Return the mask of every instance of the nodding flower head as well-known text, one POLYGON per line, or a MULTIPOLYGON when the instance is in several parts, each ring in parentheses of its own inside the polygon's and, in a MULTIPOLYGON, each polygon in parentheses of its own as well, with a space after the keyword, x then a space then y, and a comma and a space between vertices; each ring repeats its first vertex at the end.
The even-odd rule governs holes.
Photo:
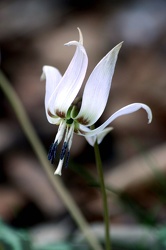
POLYGON ((55 172, 55 174, 61 175, 61 172, 63 164, 67 166, 74 133, 81 136, 84 136, 90 145, 94 146, 95 142, 100 143, 106 135, 108 133, 112 130, 112 127, 107 127, 112 121, 120 116, 132 113, 142 108, 147 112, 148 118, 148 123, 150 123, 152 119, 152 113, 150 108, 146 105, 142 103, 133 103, 122 108, 109 117, 102 125, 95 129, 91 130, 90 127, 99 119, 103 112, 107 103, 115 67, 119 51, 123 43, 120 43, 107 53, 96 66, 90 75, 85 86, 82 98, 76 97, 81 87, 84 80, 88 64, 88 58, 83 43, 83 38, 80 29, 78 29, 80 38, 79 41, 71 41, 65 44, 67 46, 76 46, 76 51, 66 71, 63 76, 60 73, 57 68, 50 66, 44 66, 43 69, 42 79, 46 79, 45 109, 47 118, 50 123, 55 124, 59 126, 55 139, 50 148, 48 155, 48 158, 52 164, 55 158, 58 145, 63 139, 63 143, 60 155, 59 163, 55 172))

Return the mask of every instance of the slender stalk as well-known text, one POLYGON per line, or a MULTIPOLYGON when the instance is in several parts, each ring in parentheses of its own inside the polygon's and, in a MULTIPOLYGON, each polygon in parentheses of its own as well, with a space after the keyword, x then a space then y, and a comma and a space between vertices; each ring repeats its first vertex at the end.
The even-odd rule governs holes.
POLYGON ((111 246, 110 231, 110 223, 109 218, 108 205, 107 198, 106 189, 104 181, 103 170, 101 158, 98 143, 97 145, 97 141, 94 146, 95 156, 97 169, 99 180, 101 191, 103 204, 103 208, 105 228, 105 238, 106 250, 111 250, 111 246))
POLYGON ((54 176, 49 163, 46 157, 46 153, 43 146, 32 125, 20 100, 16 93, 3 73, 0 70, 0 87, 3 91, 10 103, 18 119, 25 134, 37 156, 50 182, 63 201, 66 207, 77 224, 82 231, 87 241, 92 248, 92 249, 97 250, 102 250, 102 248, 99 242, 89 227, 88 224, 80 211, 80 210, 70 194, 63 184, 59 176, 54 176))

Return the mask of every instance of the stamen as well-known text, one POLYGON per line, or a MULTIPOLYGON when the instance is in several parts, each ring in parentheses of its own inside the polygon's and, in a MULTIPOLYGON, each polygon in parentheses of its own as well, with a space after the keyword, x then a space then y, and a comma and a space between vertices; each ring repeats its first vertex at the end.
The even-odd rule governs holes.
POLYGON ((65 168, 69 167, 68 166, 69 161, 70 151, 68 151, 66 157, 65 164, 65 168))
MULTIPOLYGON (((72 145, 72 140, 74 132, 74 123, 71 124, 71 126, 66 126, 66 124, 65 122, 64 124, 62 124, 61 128, 63 128, 60 132, 60 128, 59 131, 59 137, 57 136, 55 136, 61 139, 62 139, 62 133, 60 133, 62 131, 64 135, 64 131, 66 128, 66 131, 63 145, 61 150, 59 164, 58 162, 58 166, 54 174, 58 174, 61 175, 61 172, 64 161, 65 159, 65 167, 69 166, 68 165, 70 153, 71 143, 72 145), (64 125, 65 123, 65 126, 62 125, 64 125)), ((57 139, 55 139, 56 142, 52 145, 49 152, 48 159, 52 161, 51 162, 52 164, 55 157, 56 150, 59 143, 59 140, 57 139)))
POLYGON ((60 158, 61 160, 64 159, 68 145, 68 143, 66 142, 64 142, 62 148, 60 155, 60 158))
POLYGON ((56 154, 58 143, 58 141, 56 141, 56 142, 51 144, 48 154, 48 159, 51 163, 52 165, 54 162, 54 161, 56 154))

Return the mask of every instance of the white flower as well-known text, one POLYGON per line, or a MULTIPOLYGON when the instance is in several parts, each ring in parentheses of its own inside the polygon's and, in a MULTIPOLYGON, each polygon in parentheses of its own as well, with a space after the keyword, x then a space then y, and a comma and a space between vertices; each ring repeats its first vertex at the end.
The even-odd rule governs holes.
POLYGON ((48 159, 53 163, 55 157, 58 144, 64 139, 63 145, 61 150, 59 163, 55 173, 61 175, 61 170, 65 159, 66 165, 68 164, 69 154, 72 143, 73 135, 75 133, 85 137, 90 145, 94 146, 95 142, 100 143, 107 133, 111 131, 112 127, 107 127, 113 120, 120 116, 134 112, 142 108, 148 113, 148 122, 150 123, 152 119, 152 113, 150 109, 147 105, 140 103, 134 103, 124 107, 116 112, 105 121, 102 125, 91 131, 90 126, 94 124, 101 116, 105 108, 109 94, 113 75, 119 51, 121 47, 122 43, 119 44, 112 49, 97 65, 92 72, 86 84, 82 98, 82 99, 76 97, 82 85, 86 72, 88 63, 88 58, 83 43, 83 38, 80 29, 79 30, 80 42, 74 41, 69 42, 64 45, 70 46, 72 45, 76 46, 76 51, 63 77, 56 68, 49 66, 44 66, 43 69, 42 79, 46 79, 45 111, 48 121, 53 124, 60 125, 54 142, 51 146, 48 155, 48 159))

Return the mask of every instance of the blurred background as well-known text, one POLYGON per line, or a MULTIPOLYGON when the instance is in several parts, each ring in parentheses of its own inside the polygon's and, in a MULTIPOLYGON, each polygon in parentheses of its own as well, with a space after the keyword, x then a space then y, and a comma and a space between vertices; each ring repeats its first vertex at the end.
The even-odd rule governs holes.
MULTIPOLYGON (((84 43, 89 59, 89 64, 86 79, 100 59, 119 42, 124 41, 117 63, 107 108, 97 124, 99 125, 120 108, 133 102, 143 102, 151 107, 153 114, 153 122, 148 126, 146 113, 141 110, 133 114, 119 118, 112 123, 114 129, 104 140, 100 146, 106 181, 111 190, 117 191, 110 194, 109 205, 112 227, 122 227, 149 225, 155 227, 166 224, 166 181, 165 177, 166 171, 166 96, 166 4, 165 0, 127 1, 91 0, 87 1, 65 0, 0 0, 0 34, 1 68, 10 81, 21 100, 46 150, 48 150, 56 135, 57 127, 48 123, 45 114, 44 104, 45 82, 40 81, 43 65, 49 65, 54 66, 64 73, 74 53, 74 47, 64 47, 63 44, 72 40, 78 40, 77 26, 81 29, 84 39, 84 43)), ((37 228, 36 235, 43 233, 42 237, 52 232, 48 230, 48 225, 58 227, 57 234, 51 237, 61 239, 75 230, 76 226, 61 200, 52 188, 18 122, 12 108, 0 89, 0 218, 14 228, 32 229, 37 228), (40 228, 47 225, 47 230, 41 232, 40 228)), ((93 149, 83 138, 75 135, 71 152, 69 167, 63 170, 62 180, 76 201, 85 216, 90 223, 102 223, 102 207, 99 190, 94 186, 89 174, 96 178, 96 172, 93 149)))

